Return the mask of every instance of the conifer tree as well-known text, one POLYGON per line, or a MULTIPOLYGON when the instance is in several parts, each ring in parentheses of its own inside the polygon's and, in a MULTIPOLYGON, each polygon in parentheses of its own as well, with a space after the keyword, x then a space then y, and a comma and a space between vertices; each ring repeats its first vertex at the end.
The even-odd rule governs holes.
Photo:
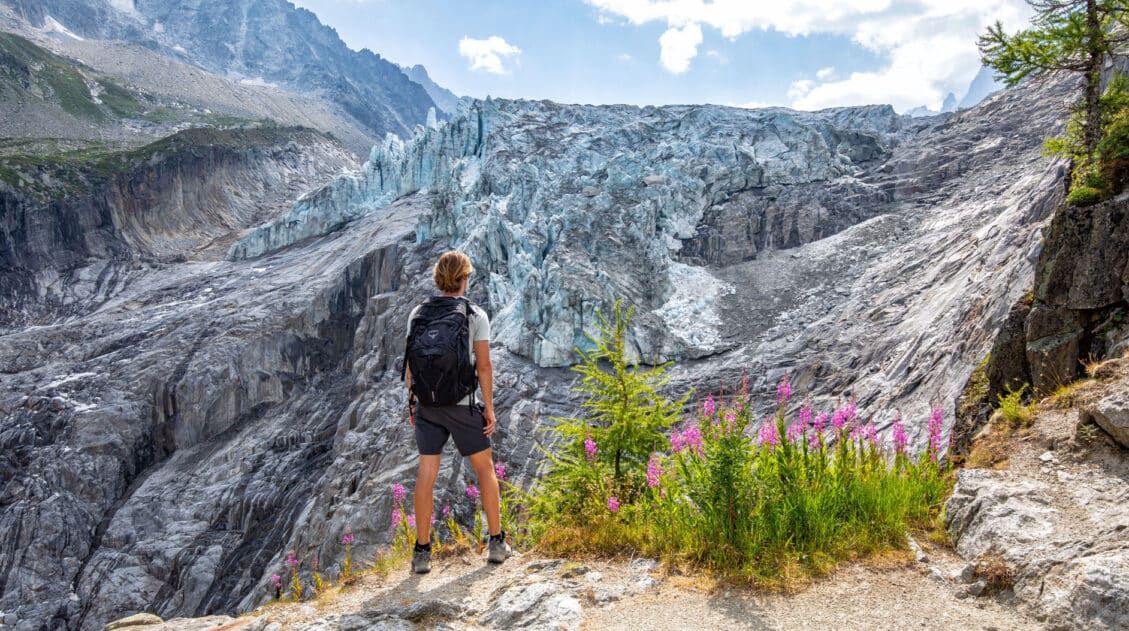
POLYGON ((1035 12, 1030 28, 1011 35, 1007 34, 998 20, 978 41, 983 62, 994 69, 1006 85, 1013 86, 1029 78, 1037 78, 1056 71, 1067 71, 1081 74, 1084 82, 1084 97, 1080 108, 1083 113, 1083 143, 1086 156, 1093 155, 1102 137, 1101 72, 1104 62, 1118 47, 1129 40, 1129 0, 1026 0, 1035 12))

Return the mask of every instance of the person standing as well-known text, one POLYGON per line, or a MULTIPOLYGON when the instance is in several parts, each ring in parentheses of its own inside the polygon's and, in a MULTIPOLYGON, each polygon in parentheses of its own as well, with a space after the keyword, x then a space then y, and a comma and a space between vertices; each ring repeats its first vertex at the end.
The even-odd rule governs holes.
POLYGON ((403 377, 408 390, 408 411, 419 453, 419 465, 414 497, 417 542, 413 551, 412 572, 429 573, 431 548, 430 531, 433 508, 433 489, 439 472, 442 450, 448 438, 452 438, 461 456, 468 458, 477 477, 489 532, 488 561, 499 564, 513 554, 500 524, 500 491, 495 471, 490 437, 497 427, 493 401, 493 377, 490 353, 490 325, 487 313, 464 296, 474 269, 468 256, 458 250, 442 253, 433 269, 433 278, 440 295, 433 296, 413 309, 408 319, 403 377), (482 403, 476 401, 476 390, 481 390, 482 403))

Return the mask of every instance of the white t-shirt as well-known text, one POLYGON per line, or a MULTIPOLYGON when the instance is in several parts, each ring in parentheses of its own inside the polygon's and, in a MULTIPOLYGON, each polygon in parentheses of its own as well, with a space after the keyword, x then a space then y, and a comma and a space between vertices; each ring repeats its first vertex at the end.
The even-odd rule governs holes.
MULTIPOLYGON (((490 341, 490 324, 488 314, 477 305, 471 304, 472 310, 469 325, 469 356, 473 366, 476 362, 474 347, 474 341, 490 341)), ((422 306, 417 305, 409 314, 405 337, 410 334, 411 323, 422 306)), ((457 405, 467 405, 474 393, 459 401, 457 405)))

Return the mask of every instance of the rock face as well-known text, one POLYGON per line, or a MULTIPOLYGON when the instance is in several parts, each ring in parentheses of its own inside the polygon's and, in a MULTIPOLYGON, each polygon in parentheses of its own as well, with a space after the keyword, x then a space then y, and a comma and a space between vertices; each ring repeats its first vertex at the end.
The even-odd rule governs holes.
MULTIPOLYGON (((999 94, 973 109, 920 125, 873 107, 809 113, 712 107, 589 107, 510 101, 467 102, 450 120, 431 124, 406 143, 391 139, 374 150, 363 170, 306 195, 284 214, 243 235, 241 219, 226 234, 202 235, 197 204, 173 207, 155 224, 148 204, 131 209, 110 240, 125 253, 84 251, 88 268, 162 249, 234 242, 225 260, 200 255, 136 266, 129 279, 96 292, 75 292, 64 318, 4 333, 0 343, 0 577, 0 609, 17 614, 21 628, 97 629, 109 621, 142 609, 167 617, 248 610, 268 598, 269 578, 290 549, 331 569, 341 560, 340 536, 348 526, 358 537, 353 558, 366 559, 389 538, 390 483, 408 481, 415 464, 398 371, 406 312, 431 289, 428 271, 438 252, 455 245, 472 254, 478 272, 470 293, 494 318, 499 425, 495 449, 519 483, 536 474, 545 419, 572 413, 568 364, 599 311, 621 296, 639 308, 631 342, 637 358, 679 358, 672 389, 732 387, 746 370, 756 392, 789 370, 798 389, 822 406, 851 391, 867 414, 903 409, 920 446, 929 401, 948 408, 1009 308, 1031 280, 1040 227, 1062 195, 1062 168, 1039 156, 1042 138, 1060 127, 1068 84, 1053 84, 999 94)), ((470 475, 460 459, 445 460, 436 503, 451 502, 464 522, 472 510, 458 499, 470 475)), ((263 187, 247 191, 248 208, 271 199, 263 187)), ((11 230, 13 252, 40 247, 11 230)), ((176 180, 149 175, 140 180, 163 190, 176 180)), ((99 276, 86 271, 63 278, 63 287, 99 276)), ((92 222, 82 233, 92 239, 105 223, 92 222)))
POLYGON ((1046 393, 1081 376, 1084 361, 1118 356, 1129 349, 1129 326, 1126 322, 1129 303, 1129 196, 1123 196, 1091 207, 1064 206, 1057 211, 1047 231, 1044 246, 1038 261, 1034 289, 1030 297, 1016 305, 994 348, 989 373, 996 393, 1028 382, 1039 392, 1046 393))
POLYGON ((428 110, 435 105, 423 87, 409 79, 398 66, 367 50, 351 51, 330 27, 322 25, 314 14, 283 0, 193 0, 171 3, 161 0, 6 0, 2 2, 37 28, 43 26, 50 17, 75 34, 87 38, 124 40, 162 51, 169 56, 185 60, 222 75, 232 75, 247 82, 277 84, 302 92, 319 91, 378 138, 388 132, 410 135, 417 124, 425 124, 428 110))
POLYGON ((132 152, 106 154, 90 162, 71 162, 62 158, 40 158, 26 166, 8 168, 12 183, 0 182, 0 330, 50 321, 53 316, 85 312, 143 274, 146 268, 174 261, 216 259, 239 231, 272 216, 302 192, 355 165, 348 151, 330 139, 309 129, 263 128, 240 130, 191 129, 132 152))

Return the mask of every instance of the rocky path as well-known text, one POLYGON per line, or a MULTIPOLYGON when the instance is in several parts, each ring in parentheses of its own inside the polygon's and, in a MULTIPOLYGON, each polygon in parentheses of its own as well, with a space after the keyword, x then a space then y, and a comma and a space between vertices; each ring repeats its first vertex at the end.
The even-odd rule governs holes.
POLYGON ((476 557, 462 556, 438 561, 429 576, 408 575, 406 565, 383 577, 367 575, 345 592, 332 592, 312 602, 295 605, 272 605, 236 619, 223 616, 127 626, 132 631, 354 631, 364 629, 620 629, 624 630, 727 629, 779 630, 788 629, 863 629, 1000 630, 1039 629, 1042 625, 995 599, 969 597, 959 584, 961 561, 945 550, 935 550, 921 562, 902 555, 846 566, 827 578, 789 595, 713 585, 704 578, 666 574, 653 560, 584 563, 520 556, 501 566, 491 566, 476 557))
POLYGON ((1129 358, 1106 361, 1095 373, 1096 378, 1076 385, 1068 396, 1048 398, 1039 405, 1031 427, 1006 430, 998 422, 982 433, 975 445, 993 458, 980 458, 980 467, 961 470, 947 513, 957 552, 968 561, 995 556, 1009 572, 1018 604, 1053 629, 1129 629, 1129 485, 1129 459, 1125 448, 1094 423, 1094 410, 1102 410, 1119 419, 1128 418, 1129 358))

